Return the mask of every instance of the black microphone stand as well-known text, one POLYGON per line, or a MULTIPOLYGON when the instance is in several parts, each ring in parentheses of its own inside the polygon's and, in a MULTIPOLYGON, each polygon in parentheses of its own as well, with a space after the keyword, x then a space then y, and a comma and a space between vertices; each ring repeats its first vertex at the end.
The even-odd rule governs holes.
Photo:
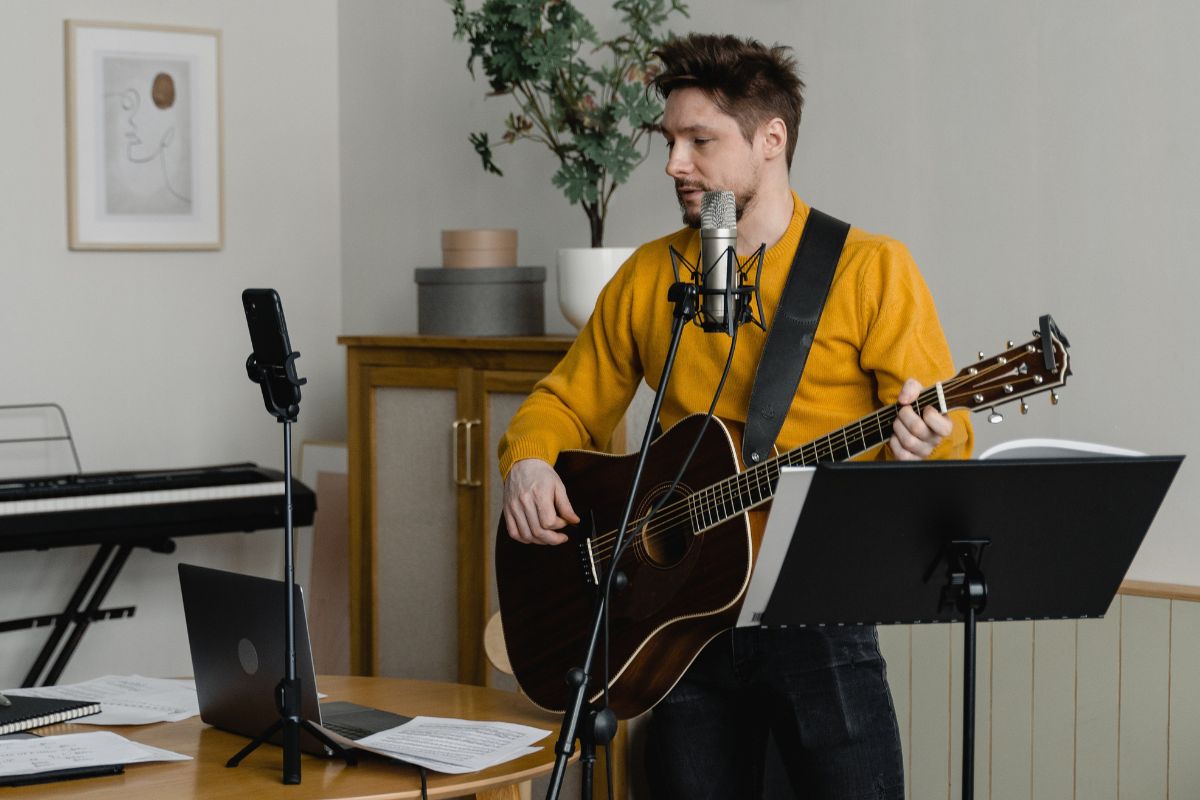
POLYGON ((674 318, 669 348, 642 442, 628 498, 617 533, 612 562, 604 581, 597 583, 598 588, 589 642, 582 667, 571 668, 566 677, 571 692, 555 748, 556 758, 546 796, 547 800, 557 800, 576 738, 581 741, 581 764, 583 768, 582 792, 584 800, 590 800, 592 793, 592 768, 594 764, 596 745, 606 746, 617 733, 617 719, 611 708, 587 701, 592 666, 601 632, 606 626, 609 594, 614 585, 620 590, 628 579, 616 568, 625 543, 628 524, 636 498, 636 493, 650 448, 653 432, 679 345, 684 325, 696 316, 699 291, 697 285, 680 282, 671 285, 667 299, 675 303, 674 318), (588 724, 579 725, 586 705, 588 724))
POLYGON ((281 731, 284 754, 282 783, 290 785, 301 783, 300 750, 300 730, 304 730, 352 766, 357 763, 354 755, 334 742, 310 721, 300 716, 300 687, 296 666, 295 631, 292 480, 292 424, 298 416, 298 402, 282 404, 274 397, 272 377, 284 377, 294 388, 304 385, 308 380, 296 376, 295 361, 301 355, 295 351, 287 353, 282 365, 260 365, 254 352, 247 358, 246 367, 250 381, 260 384, 271 412, 284 427, 285 536, 285 676, 276 687, 275 702, 280 717, 225 764, 227 768, 237 767, 243 759, 272 736, 281 731))

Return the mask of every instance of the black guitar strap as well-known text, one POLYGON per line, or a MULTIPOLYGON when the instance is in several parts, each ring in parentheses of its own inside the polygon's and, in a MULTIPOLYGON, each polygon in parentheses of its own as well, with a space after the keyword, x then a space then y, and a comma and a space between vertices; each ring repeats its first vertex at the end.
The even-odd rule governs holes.
POLYGON ((850 225, 813 208, 807 220, 760 358, 750 399, 742 449, 743 462, 749 466, 764 461, 769 457, 797 390, 850 225))

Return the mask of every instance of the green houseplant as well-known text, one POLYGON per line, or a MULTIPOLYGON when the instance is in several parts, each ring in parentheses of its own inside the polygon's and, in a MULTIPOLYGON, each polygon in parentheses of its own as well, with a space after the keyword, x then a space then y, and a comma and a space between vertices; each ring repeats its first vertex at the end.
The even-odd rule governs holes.
MULTIPOLYGON (((456 39, 465 39, 471 46, 467 67, 473 77, 477 60, 489 83, 491 96, 511 95, 518 109, 508 114, 499 143, 510 144, 525 138, 549 147, 560 164, 552 179, 571 203, 581 205, 589 221, 592 247, 602 247, 605 221, 612 193, 648 155, 648 139, 662 115, 662 103, 646 89, 655 71, 652 52, 666 37, 659 29, 673 12, 687 16, 686 6, 679 0, 615 0, 612 7, 620 13, 624 32, 602 41, 590 21, 568 0, 485 0, 477 11, 468 11, 463 0, 449 0, 453 9, 456 39)), ((472 133, 469 139, 488 173, 503 174, 493 159, 493 143, 487 132, 472 133)))

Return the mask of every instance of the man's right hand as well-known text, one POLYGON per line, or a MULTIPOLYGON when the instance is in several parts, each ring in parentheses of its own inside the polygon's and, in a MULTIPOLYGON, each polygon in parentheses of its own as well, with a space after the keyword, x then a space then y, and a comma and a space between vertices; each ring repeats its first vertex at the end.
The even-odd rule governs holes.
POLYGON ((540 459, 531 458, 517 461, 512 466, 504 483, 504 500, 503 511, 508 532, 514 540, 528 544, 561 544, 568 538, 558 531, 569 525, 579 524, 580 520, 573 510, 567 496, 565 486, 551 465, 540 459))

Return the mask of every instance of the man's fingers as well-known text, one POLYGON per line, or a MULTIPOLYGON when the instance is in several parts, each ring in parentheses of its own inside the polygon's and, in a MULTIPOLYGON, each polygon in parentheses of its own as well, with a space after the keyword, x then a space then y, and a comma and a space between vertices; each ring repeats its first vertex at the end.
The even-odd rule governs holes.
POLYGON ((920 394, 921 384, 912 378, 908 378, 902 386, 898 398, 899 405, 906 405, 910 404, 916 400, 920 394))
POLYGON ((555 484, 554 495, 555 506, 563 519, 568 523, 573 525, 579 523, 580 519, 573 509, 569 501, 564 485, 560 480, 555 484))
POLYGON ((950 435, 953 431, 953 424, 950 419, 933 408, 926 408, 923 416, 923 420, 933 433, 937 435, 940 439, 950 435))
POLYGON ((568 538, 557 530, 579 521, 570 506, 560 479, 547 462, 536 459, 522 459, 514 464, 505 480, 503 509, 510 536, 518 541, 529 544, 560 544, 568 538))
POLYGON ((927 454, 925 450, 929 447, 897 420, 893 427, 892 447, 894 454, 902 457, 917 458, 927 454))
POLYGON ((532 542, 532 538, 523 516, 505 509, 504 514, 507 530, 510 538, 522 543, 528 544, 532 542))

